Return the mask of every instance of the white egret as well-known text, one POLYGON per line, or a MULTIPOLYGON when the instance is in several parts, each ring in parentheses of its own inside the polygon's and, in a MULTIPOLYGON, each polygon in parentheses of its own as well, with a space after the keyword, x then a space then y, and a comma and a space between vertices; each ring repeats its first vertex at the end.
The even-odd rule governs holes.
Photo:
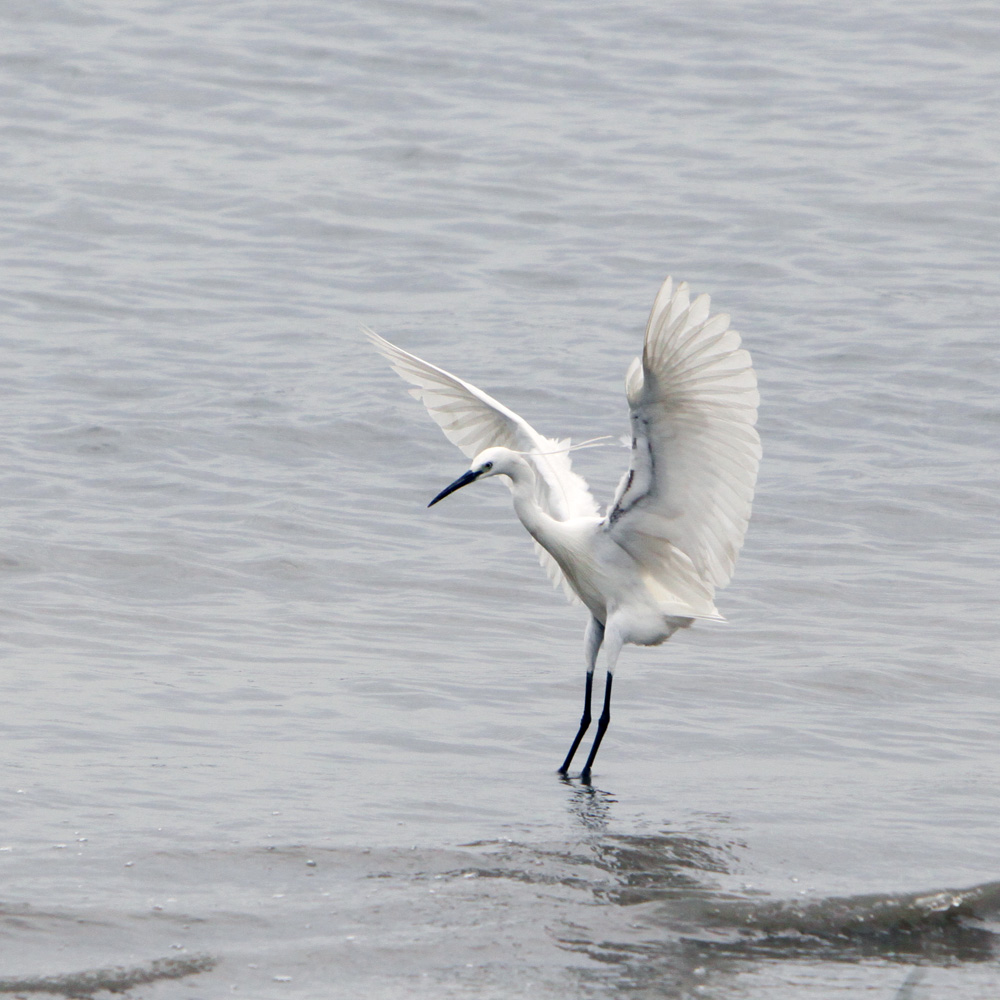
POLYGON ((642 355, 628 369, 625 385, 631 420, 631 460, 606 513, 602 517, 585 481, 571 470, 569 442, 545 438, 519 416, 480 389, 366 331, 376 348, 384 355, 451 441, 472 459, 471 468, 432 499, 429 507, 471 482, 502 475, 512 494, 516 515, 533 538, 542 564, 555 584, 561 583, 570 599, 579 599, 591 614, 585 633, 585 704, 580 726, 558 773, 565 775, 590 723, 593 677, 599 650, 605 647, 607 672, 603 704, 595 739, 581 777, 586 781, 609 723, 613 673, 623 644, 658 645, 697 619, 723 620, 714 605, 714 592, 729 582, 748 522, 761 450, 755 426, 759 397, 750 358, 725 314, 711 316, 707 294, 691 300, 686 282, 675 287, 668 277, 656 297, 646 328, 642 355))

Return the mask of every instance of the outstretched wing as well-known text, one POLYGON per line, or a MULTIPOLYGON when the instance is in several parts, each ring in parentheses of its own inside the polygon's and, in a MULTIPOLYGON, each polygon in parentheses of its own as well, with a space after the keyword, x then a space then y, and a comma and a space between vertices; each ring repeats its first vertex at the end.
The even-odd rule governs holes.
POLYGON ((653 578, 668 586, 677 581, 678 550, 686 557, 679 560, 698 576, 689 580, 696 590, 699 579, 707 599, 730 580, 748 523, 761 451, 759 436, 754 428, 759 400, 751 359, 725 314, 709 316, 710 298, 703 294, 691 302, 686 282, 674 288, 669 277, 656 297, 646 329, 643 356, 634 360, 625 380, 632 428, 632 459, 604 523, 611 536, 636 559, 653 578))
MULTIPOLYGON (((488 447, 501 446, 520 452, 533 465, 536 482, 536 500, 541 508, 558 520, 598 515, 598 508, 585 481, 573 471, 567 449, 570 442, 546 438, 533 429, 527 421, 475 386, 397 347, 372 331, 365 329, 366 335, 402 378, 416 387, 409 392, 422 402, 448 439, 458 446, 469 459, 488 447)), ((553 558, 536 543, 539 559, 554 584, 561 584, 569 597, 574 596, 553 558)))

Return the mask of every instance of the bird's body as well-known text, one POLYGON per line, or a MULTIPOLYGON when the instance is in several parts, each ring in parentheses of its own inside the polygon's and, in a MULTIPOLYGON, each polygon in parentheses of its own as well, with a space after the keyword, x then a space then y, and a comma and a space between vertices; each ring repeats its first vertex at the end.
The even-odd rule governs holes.
MULTIPOLYGON (((668 598, 643 571, 641 565, 611 537, 606 516, 588 515, 559 520, 546 513, 535 501, 535 476, 528 462, 516 453, 504 448, 493 448, 482 452, 477 461, 494 463, 490 474, 504 474, 510 478, 515 511, 530 535, 554 560, 572 592, 602 626, 612 618, 625 643, 656 645, 663 641, 678 628, 690 625, 692 618, 679 612, 695 613, 695 608, 684 604, 673 595, 668 598)), ((702 608, 703 617, 719 617, 713 609, 702 608)))
POLYGON ((589 724, 593 673, 602 643, 607 657, 607 684, 597 736, 582 775, 587 778, 610 717, 610 695, 614 667, 623 644, 657 645, 697 619, 722 620, 714 604, 714 590, 728 582, 747 526, 761 447, 754 427, 759 394, 749 356, 725 315, 710 317, 708 296, 690 301, 686 284, 674 287, 668 277, 655 300, 647 327, 642 357, 634 360, 625 379, 632 430, 631 462, 606 513, 602 516, 584 481, 571 470, 568 443, 545 438, 520 417, 478 388, 400 349, 369 331, 369 337, 402 377, 418 387, 412 391, 447 435, 473 460, 469 471, 440 493, 430 505, 475 480, 502 474, 511 489, 515 512, 532 537, 549 576, 590 612, 586 636, 586 697, 580 728, 560 771, 564 775, 589 724))

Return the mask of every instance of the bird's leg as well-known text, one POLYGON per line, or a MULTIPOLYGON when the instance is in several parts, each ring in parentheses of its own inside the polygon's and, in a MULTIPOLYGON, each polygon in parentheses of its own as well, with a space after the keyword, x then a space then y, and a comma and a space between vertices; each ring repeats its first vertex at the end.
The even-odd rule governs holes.
POLYGON ((614 668, 622 646, 622 640, 613 629, 607 649, 607 671, 602 712, 598 720, 598 725, 594 743, 592 747, 586 763, 581 773, 581 780, 589 784, 591 773, 591 768, 610 721, 610 707, 614 668))
POLYGON ((585 690, 585 705, 579 728, 563 763, 558 770, 558 774, 565 775, 568 771, 577 749, 591 722, 591 711, 590 707, 593 682, 593 671, 588 671, 586 675, 585 690))
POLYGON ((590 781, 591 768, 610 721, 610 706, 613 675, 609 670, 606 677, 603 709, 598 721, 598 725, 594 743, 592 747, 586 763, 581 773, 581 779, 586 782, 590 781))
POLYGON ((591 708, 593 677, 597 657, 604 635, 604 626, 593 617, 588 622, 585 638, 585 645, 587 668, 585 687, 585 701, 583 713, 578 731, 563 763, 558 770, 559 774, 563 775, 567 773, 577 749, 591 722, 591 708))

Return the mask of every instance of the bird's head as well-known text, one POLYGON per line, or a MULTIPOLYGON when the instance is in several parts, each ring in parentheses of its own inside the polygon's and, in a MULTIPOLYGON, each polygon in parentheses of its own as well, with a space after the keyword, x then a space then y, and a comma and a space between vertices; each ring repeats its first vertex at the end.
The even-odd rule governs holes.
POLYGON ((471 464, 469 470, 440 492, 427 506, 432 506, 457 490, 475 481, 500 474, 512 475, 512 471, 515 465, 524 461, 514 452, 504 447, 491 447, 477 454, 471 464))

